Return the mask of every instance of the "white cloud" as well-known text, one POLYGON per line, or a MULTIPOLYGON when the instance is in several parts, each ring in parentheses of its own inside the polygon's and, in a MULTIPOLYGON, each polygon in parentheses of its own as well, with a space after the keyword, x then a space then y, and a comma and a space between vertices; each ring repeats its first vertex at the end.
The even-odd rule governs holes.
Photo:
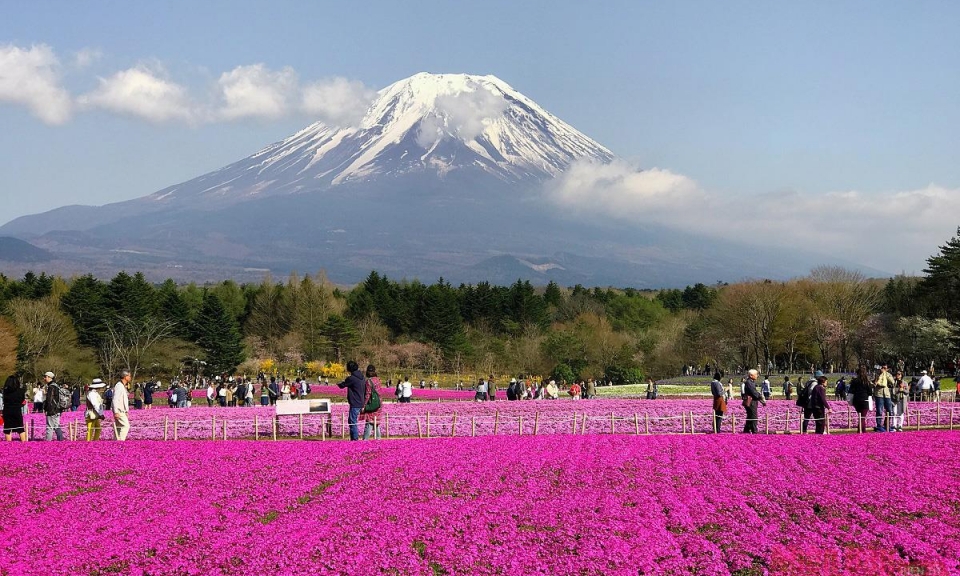
POLYGON ((917 190, 882 193, 866 193, 855 191, 808 194, 793 191, 750 196, 721 197, 704 191, 688 176, 657 168, 642 171, 621 160, 608 164, 580 161, 545 186, 545 198, 560 209, 579 215, 591 215, 629 222, 654 224, 708 237, 721 237, 732 241, 816 252, 891 272, 918 272, 936 248, 956 233, 960 211, 960 190, 931 185, 917 190))
POLYGON ((706 196, 695 181, 683 175, 659 168, 640 170, 626 162, 617 160, 610 163, 603 163, 585 160, 576 162, 546 187, 547 198, 563 209, 602 215, 639 222, 659 222, 663 219, 680 214, 702 203, 706 196))
POLYGON ((83 95, 78 100, 81 105, 87 108, 99 108, 110 111, 142 118, 154 122, 162 122, 174 120, 188 122, 194 120, 197 114, 192 105, 186 88, 167 79, 162 70, 153 70, 142 64, 136 67, 118 72, 108 78, 100 78, 98 89, 83 95))
POLYGON ((469 141, 481 134, 488 125, 502 115, 509 105, 505 98, 482 85, 477 85, 474 90, 459 92, 455 94, 444 94, 437 97, 435 105, 437 113, 426 118, 421 124, 417 139, 421 147, 428 148, 439 138, 447 136, 456 137, 464 141, 469 141))
POLYGON ((288 115, 294 108, 298 91, 298 78, 296 73, 290 66, 274 72, 262 64, 235 67, 232 71, 223 73, 219 80, 222 102, 217 116, 226 120, 235 120, 245 118, 277 119, 288 115))
POLYGON ((303 112, 328 124, 339 126, 348 126, 357 125, 367 111, 376 94, 375 91, 365 86, 362 82, 349 80, 341 77, 311 83, 302 89, 301 108, 303 112))
POLYGON ((102 58, 103 54, 101 50, 93 48, 85 48, 78 51, 74 54, 74 66, 77 68, 86 68, 102 58))
POLYGON ((70 95, 60 84, 60 62, 51 47, 41 44, 26 49, 11 45, 0 45, 0 101, 26 106, 34 115, 47 124, 57 125, 66 122, 71 117, 72 103, 70 95))

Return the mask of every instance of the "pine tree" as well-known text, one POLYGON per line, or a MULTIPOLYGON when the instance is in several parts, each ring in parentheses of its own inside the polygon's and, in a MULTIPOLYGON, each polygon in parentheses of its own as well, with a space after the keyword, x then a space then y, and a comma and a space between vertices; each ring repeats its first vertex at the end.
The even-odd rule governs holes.
POLYGON ((96 347, 100 345, 106 333, 107 322, 111 315, 107 303, 107 286, 89 274, 75 279, 60 301, 61 308, 72 320, 76 330, 79 343, 85 346, 96 347))
POLYGON ((216 295, 209 291, 205 293, 200 311, 194 322, 193 332, 196 336, 196 344, 203 350, 209 373, 214 374, 223 374, 231 372, 241 363, 245 360, 245 355, 240 331, 235 318, 229 313, 216 295))
POLYGON ((936 316, 945 317, 954 321, 960 321, 960 227, 958 227, 957 235, 940 248, 940 253, 927 259, 928 267, 923 271, 926 275, 921 284, 921 291, 930 306, 930 310, 936 316))
POLYGON ((359 337, 353 324, 346 318, 338 314, 332 314, 327 320, 324 326, 324 336, 329 343, 330 348, 338 363, 342 363, 344 357, 352 347, 356 346, 359 341, 359 337))
POLYGON ((168 279, 162 284, 157 293, 157 315, 160 319, 175 322, 172 332, 174 336, 185 339, 189 338, 191 325, 189 308, 179 289, 172 279, 168 279))

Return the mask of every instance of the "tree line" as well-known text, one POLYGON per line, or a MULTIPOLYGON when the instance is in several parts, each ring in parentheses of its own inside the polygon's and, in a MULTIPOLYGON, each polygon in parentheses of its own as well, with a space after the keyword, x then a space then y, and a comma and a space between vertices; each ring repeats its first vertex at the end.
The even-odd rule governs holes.
POLYGON ((821 266, 807 276, 785 282, 760 280, 661 291, 556 285, 537 287, 522 279, 506 287, 484 282, 454 286, 441 278, 433 284, 389 278, 375 271, 351 289, 333 285, 322 273, 242 284, 229 280, 205 286, 149 283, 142 274, 121 272, 107 282, 89 275, 68 279, 29 272, 21 280, 0 276, 0 372, 23 371, 30 379, 49 369, 78 380, 128 369, 147 379, 185 373, 224 374, 236 371, 254 375, 266 367, 279 373, 318 373, 323 365, 358 358, 390 370, 425 373, 488 374, 526 373, 565 379, 596 377, 622 383, 675 375, 687 364, 709 365, 730 371, 756 366, 794 371, 811 365, 849 370, 858 363, 901 359, 910 365, 945 364, 956 357, 960 336, 960 232, 929 260, 924 276, 872 280, 855 271, 821 266))

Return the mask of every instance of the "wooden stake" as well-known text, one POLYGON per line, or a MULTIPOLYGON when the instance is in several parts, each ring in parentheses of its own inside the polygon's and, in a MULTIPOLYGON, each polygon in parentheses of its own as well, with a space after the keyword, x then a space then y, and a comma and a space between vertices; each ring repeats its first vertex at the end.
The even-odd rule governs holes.
POLYGON ((388 439, 389 437, 389 413, 384 414, 385 435, 388 439))
POLYGON ((615 434, 615 417, 613 412, 611 412, 611 434, 615 434))
POLYGON ((255 440, 259 440, 259 416, 255 414, 255 440))
POLYGON ((500 417, 499 419, 499 410, 497 410, 495 414, 495 421, 493 435, 498 435, 500 417))
POLYGON ((302 413, 298 415, 299 417, 299 437, 302 441, 303 437, 303 415, 302 413))
POLYGON ((174 441, 178 440, 178 420, 174 420, 174 441))
POLYGON ((211 429, 212 435, 211 433, 212 440, 216 441, 216 429, 215 416, 211 416, 211 429))
POLYGON ((941 405, 938 401, 937 406, 937 410, 936 423, 937 427, 939 427, 941 422, 941 405))
POLYGON ((417 417, 417 422, 418 438, 422 438, 423 437, 422 432, 421 421, 419 417, 417 417))
POLYGON ((736 435, 736 419, 735 414, 731 414, 731 423, 732 433, 736 435))
POLYGON ((518 422, 519 422, 518 427, 518 435, 522 437, 523 431, 523 418, 522 413, 519 417, 518 422))
POLYGON ((276 441, 278 437, 278 416, 274 416, 272 420, 272 432, 273 440, 276 441))
POLYGON ((458 415, 456 411, 454 411, 452 419, 451 430, 451 437, 456 437, 456 429, 457 419, 458 415))
POLYGON ((584 412, 582 423, 581 431, 581 435, 585 434, 586 429, 587 425, 587 421, 588 415, 584 412))
POLYGON ((471 417, 471 436, 474 437, 476 436, 476 421, 475 417, 471 417))
POLYGON ((578 420, 577 412, 575 411, 574 410, 573 417, 572 434, 576 433, 577 424, 578 420))
POLYGON ((951 406, 950 413, 950 417, 949 430, 953 430, 954 410, 953 406, 952 408, 951 406))
POLYGON ((650 435, 650 423, 649 414, 645 412, 645 431, 646 435, 650 435))
POLYGON ((770 423, 769 412, 766 412, 765 417, 765 432, 768 436, 769 434, 769 427, 770 423))
POLYGON ((227 439, 227 423, 228 425, 227 419, 223 419, 223 440, 226 441, 227 439))
POLYGON ((430 439, 430 412, 429 409, 426 413, 426 437, 430 439))
POLYGON ((168 416, 164 416, 164 434, 163 438, 165 442, 168 438, 168 416))
POLYGON ((342 414, 341 429, 341 439, 345 439, 346 437, 346 413, 342 414))
POLYGON ((686 414, 685 412, 681 412, 681 432, 682 434, 686 434, 686 414))
POLYGON ((920 431, 921 425, 921 412, 919 409, 917 412, 917 431, 920 431))
POLYGON ((640 434, 639 421, 639 417, 637 413, 635 413, 635 435, 639 435, 640 434))

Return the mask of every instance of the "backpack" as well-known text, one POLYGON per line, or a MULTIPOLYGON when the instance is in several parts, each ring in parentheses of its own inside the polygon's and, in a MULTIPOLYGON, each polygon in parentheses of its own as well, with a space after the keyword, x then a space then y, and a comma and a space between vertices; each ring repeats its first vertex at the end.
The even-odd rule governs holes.
POLYGON ((796 404, 798 407, 807 408, 809 407, 810 397, 809 390, 810 392, 809 384, 805 384, 798 387, 797 392, 797 399, 796 404))
POLYGON ((59 412, 69 411, 72 406, 72 395, 70 391, 58 384, 56 386, 58 393, 57 397, 55 399, 54 397, 55 405, 59 412))
POLYGON ((365 385, 371 389, 370 398, 362 409, 362 413, 374 413, 380 410, 381 406, 381 399, 376 387, 373 384, 371 380, 367 379, 365 381, 365 385))

